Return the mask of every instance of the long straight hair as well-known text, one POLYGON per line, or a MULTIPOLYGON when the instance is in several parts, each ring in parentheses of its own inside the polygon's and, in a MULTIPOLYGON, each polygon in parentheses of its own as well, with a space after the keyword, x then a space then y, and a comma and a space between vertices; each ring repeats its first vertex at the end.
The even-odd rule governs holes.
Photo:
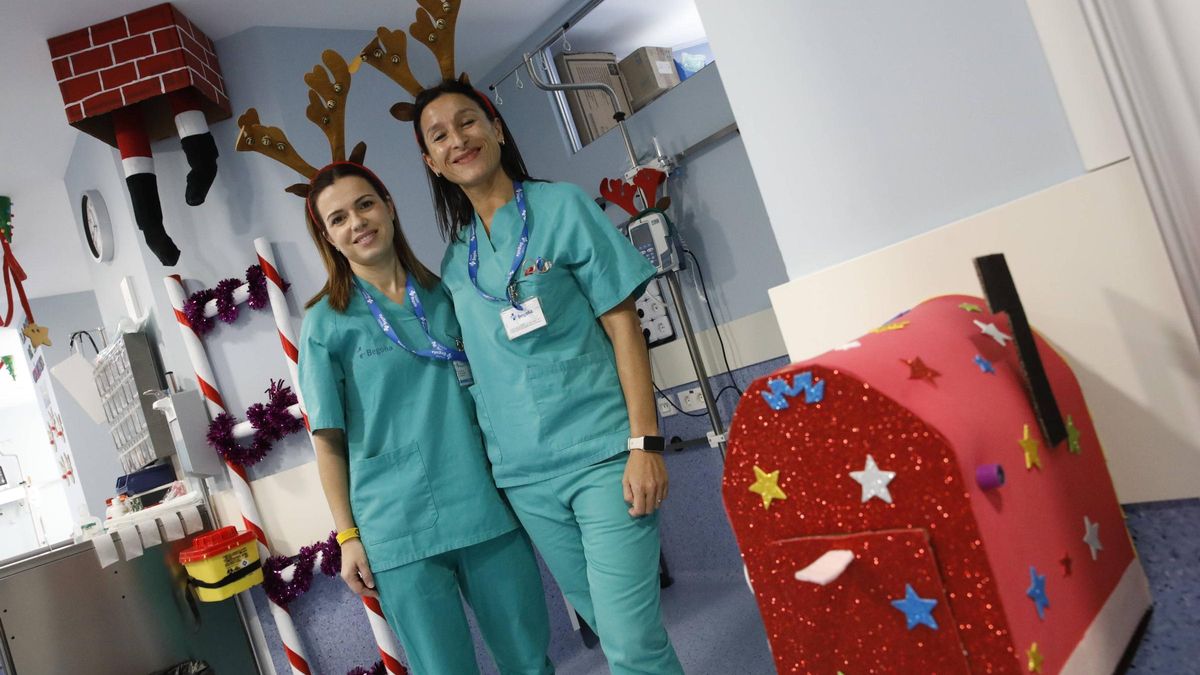
MULTIPOLYGON (((445 80, 439 84, 420 93, 414 100, 413 120, 417 141, 423 155, 427 155, 428 151, 421 124, 421 116, 425 108, 436 99, 447 94, 461 94, 475 103, 484 114, 488 121, 500 120, 504 142, 500 149, 500 166, 510 180, 532 181, 517 145, 502 117, 488 99, 471 85, 455 80, 445 80)), ((433 198, 439 230, 444 240, 451 241, 456 240, 460 232, 474 220, 475 210, 463 189, 443 176, 438 176, 426 165, 426 171, 433 198)))
MULTIPOLYGON (((317 294, 306 303, 305 308, 311 307, 328 295, 330 307, 339 312, 344 312, 350 302, 353 273, 348 260, 325 237, 326 226, 316 210, 316 200, 321 193, 341 177, 356 176, 367 181, 384 201, 395 206, 387 189, 373 173, 363 167, 350 163, 340 163, 320 173, 311 185, 305 211, 305 216, 310 236, 320 255, 328 275, 327 281, 317 294)), ((398 217, 394 215, 392 220, 393 230, 393 249, 406 273, 412 275, 420 286, 427 289, 432 288, 439 278, 418 260, 403 234, 398 217)))

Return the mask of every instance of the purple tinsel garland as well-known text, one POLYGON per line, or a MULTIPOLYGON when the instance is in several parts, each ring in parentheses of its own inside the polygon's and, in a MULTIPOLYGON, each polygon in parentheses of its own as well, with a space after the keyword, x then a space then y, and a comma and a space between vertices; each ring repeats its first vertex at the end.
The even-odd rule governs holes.
POLYGON ((298 402, 296 394, 281 381, 272 380, 268 391, 268 404, 254 403, 246 412, 247 419, 256 430, 249 446, 240 446, 232 434, 238 420, 231 415, 222 412, 211 421, 206 440, 222 459, 244 467, 253 465, 262 460, 270 451, 275 443, 287 435, 303 429, 303 422, 289 413, 288 408, 298 402))
MULTIPOLYGON (((196 334, 202 336, 212 330, 214 326, 213 319, 204 315, 204 308, 207 303, 215 298, 217 302, 217 318, 226 323, 233 323, 238 318, 239 309, 233 298, 233 292, 243 284, 239 279, 230 278, 220 281, 214 289, 203 289, 190 295, 184 303, 183 313, 196 334)), ((247 268, 245 275, 249 293, 247 304, 251 309, 260 310, 268 306, 269 300, 266 276, 257 264, 247 268)), ((286 292, 290 285, 285 282, 282 290, 286 292)))
POLYGON ((383 661, 378 661, 369 668, 356 667, 347 673, 347 675, 387 675, 385 670, 383 661))
POLYGON ((272 556, 263 564, 264 576, 264 590, 271 601, 280 606, 286 608, 288 604, 308 592, 312 583, 315 560, 318 552, 323 552, 320 570, 326 576, 336 576, 340 573, 341 561, 341 551, 336 539, 336 533, 331 532, 328 539, 311 545, 302 547, 294 558, 282 556, 272 556), (281 572, 294 562, 295 566, 291 582, 284 582, 281 572))

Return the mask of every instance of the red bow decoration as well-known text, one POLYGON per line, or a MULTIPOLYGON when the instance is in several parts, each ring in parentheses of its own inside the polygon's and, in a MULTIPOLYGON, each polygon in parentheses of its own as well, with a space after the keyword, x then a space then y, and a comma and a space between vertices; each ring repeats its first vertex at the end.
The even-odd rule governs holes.
POLYGON ((50 345, 47 328, 36 325, 22 282, 28 277, 14 256, 8 239, 0 235, 0 243, 3 247, 3 273, 8 307, 2 322, 2 326, 9 326, 12 320, 14 312, 12 287, 15 282, 19 299, 24 312, 29 324, 24 331, 25 335, 30 338, 35 348, 43 344, 50 345))

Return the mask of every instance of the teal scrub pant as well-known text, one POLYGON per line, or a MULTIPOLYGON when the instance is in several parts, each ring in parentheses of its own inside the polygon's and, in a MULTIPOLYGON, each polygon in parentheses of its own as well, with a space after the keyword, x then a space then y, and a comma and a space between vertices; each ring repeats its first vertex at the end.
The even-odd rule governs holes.
POLYGON ((471 635, 463 607, 463 598, 471 606, 484 640, 502 675, 551 675, 555 670, 547 655, 550 636, 548 617, 539 569, 527 536, 519 529, 471 546, 457 549, 374 574, 384 614, 403 647, 412 675, 467 675, 480 672, 471 635))
POLYGON ((682 675, 682 668, 662 622, 659 580, 660 543, 657 516, 631 517, 623 496, 622 479, 628 453, 623 453, 604 461, 549 480, 503 489, 511 505, 569 601, 597 635, 613 675, 682 675))

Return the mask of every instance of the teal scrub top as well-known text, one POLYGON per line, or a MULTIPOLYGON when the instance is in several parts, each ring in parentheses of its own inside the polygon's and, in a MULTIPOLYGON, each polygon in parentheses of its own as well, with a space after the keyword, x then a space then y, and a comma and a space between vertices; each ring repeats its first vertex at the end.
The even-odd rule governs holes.
MULTIPOLYGON (((299 359, 300 385, 312 429, 342 429, 347 440, 351 508, 371 567, 378 572, 447 551, 476 544, 517 528, 517 521, 493 482, 470 395, 461 387, 451 362, 419 357, 395 345, 380 328, 358 291, 353 289, 345 313, 333 311, 326 297, 307 311, 303 322, 299 359)), ((400 306, 370 284, 363 282, 402 341, 412 349, 426 349, 429 344, 407 298, 400 306)), ((450 299, 440 284, 431 291, 416 285, 434 337, 452 347, 460 336, 450 299)))
MULTIPOLYGON (((541 481, 590 465, 624 451, 629 433, 628 413, 618 377, 612 345, 597 318, 632 295, 639 295, 656 272, 580 187, 567 183, 525 182, 530 239, 523 264, 517 274, 519 299, 538 297, 548 325, 510 341, 499 316, 507 304, 484 299, 471 282, 467 269, 469 227, 450 245, 442 262, 443 284, 451 293, 477 383, 471 388, 497 486, 504 488, 541 481), (538 271, 538 259, 550 264, 538 271)), ((494 214, 490 238, 477 219, 480 288, 494 297, 505 297, 505 285, 523 225, 514 201, 510 201, 494 214)))

